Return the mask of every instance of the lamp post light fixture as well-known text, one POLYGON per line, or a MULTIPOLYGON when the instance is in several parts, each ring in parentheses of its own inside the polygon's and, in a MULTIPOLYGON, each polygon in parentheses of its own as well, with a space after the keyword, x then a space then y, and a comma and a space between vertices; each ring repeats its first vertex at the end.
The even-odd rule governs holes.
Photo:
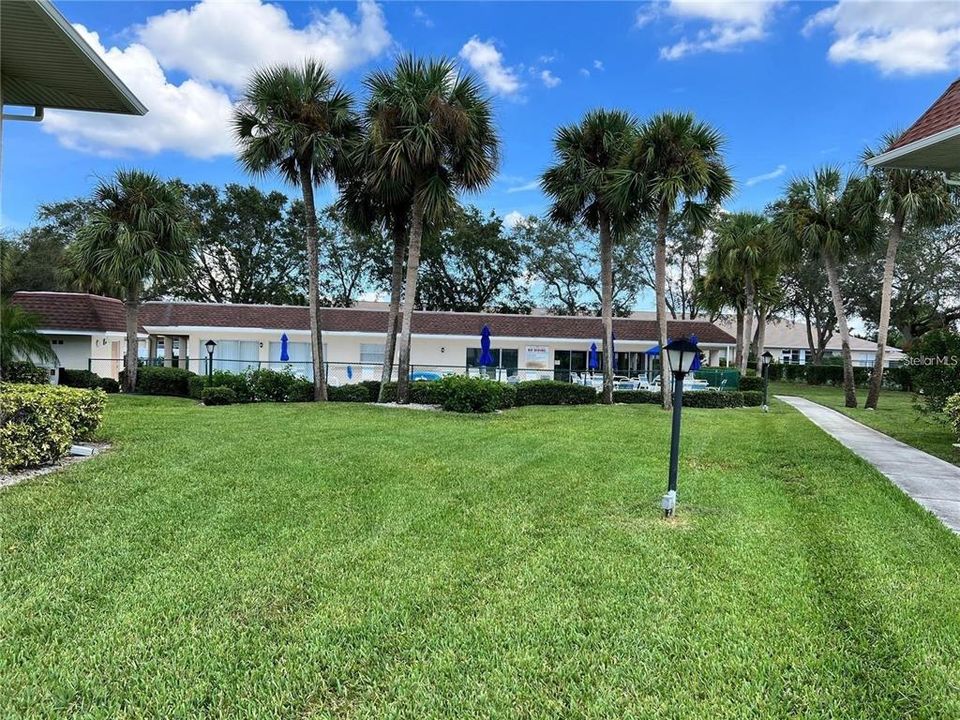
POLYGON ((211 339, 205 343, 205 347, 207 351, 208 355, 208 370, 207 374, 208 376, 208 380, 212 380, 212 375, 213 369, 212 367, 214 351, 218 343, 211 339))
POLYGON ((663 497, 661 504, 665 517, 673 516, 676 505, 681 415, 683 392, 683 380, 690 371, 694 361, 699 353, 698 346, 685 338, 681 338, 671 342, 664 348, 674 380, 673 410, 669 469, 668 492, 663 497))
POLYGON ((764 379, 764 393, 762 409, 763 412, 768 412, 769 408, 768 403, 768 393, 769 371, 770 365, 773 359, 773 355, 769 351, 765 351, 761 357, 763 377, 764 379))

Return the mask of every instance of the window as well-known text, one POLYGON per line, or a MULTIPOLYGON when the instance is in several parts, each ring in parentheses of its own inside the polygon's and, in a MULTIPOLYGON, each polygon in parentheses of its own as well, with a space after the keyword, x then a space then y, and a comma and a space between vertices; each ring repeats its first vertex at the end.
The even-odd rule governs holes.
POLYGON ((801 350, 797 348, 784 348, 781 353, 781 359, 784 364, 801 364, 801 350))
MULTIPOLYGON (((517 374, 519 351, 516 349, 494 349, 492 348, 490 352, 493 359, 493 364, 488 366, 484 374, 494 377, 496 376, 495 368, 506 368, 508 376, 513 376, 517 374)), ((479 360, 482 354, 482 348, 466 348, 466 366, 469 368, 475 368, 480 367, 479 360)))
MULTIPOLYGON (((281 370, 288 367, 296 374, 311 380, 313 379, 313 371, 311 347, 309 342, 288 342, 287 347, 289 360, 285 362, 280 361, 281 347, 281 342, 270 342, 269 351, 270 369, 281 370)), ((323 350, 326 351, 326 345, 323 350)))
POLYGON ((219 340, 214 351, 213 369, 231 372, 243 372, 249 369, 257 369, 259 365, 259 353, 260 343, 256 341, 219 340))
POLYGON ((382 344, 360 344, 360 362, 364 364, 383 364, 385 355, 385 346, 382 344))

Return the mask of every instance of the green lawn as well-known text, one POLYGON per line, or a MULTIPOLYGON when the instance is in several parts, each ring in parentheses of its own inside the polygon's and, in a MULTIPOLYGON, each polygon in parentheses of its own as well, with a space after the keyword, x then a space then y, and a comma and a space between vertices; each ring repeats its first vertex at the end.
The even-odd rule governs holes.
POLYGON ((960 464, 960 451, 952 445, 957 440, 951 428, 938 417, 918 411, 914 404, 914 394, 888 390, 882 391, 877 411, 868 410, 863 407, 867 393, 866 389, 858 389, 858 408, 852 409, 844 407, 843 388, 827 386, 811 386, 800 383, 772 382, 770 386, 770 395, 777 394, 801 396, 838 410, 864 424, 874 428, 899 440, 955 464, 960 464))
POLYGON ((268 405, 204 408, 186 400, 112 397, 103 434, 116 444, 111 454, 0 493, 0 717, 487 718, 958 718, 960 709, 960 541, 859 460, 779 402, 767 416, 754 409, 685 411, 679 517, 669 524, 659 517, 658 501, 665 488, 669 416, 651 406, 526 408, 484 418, 359 406, 268 405))

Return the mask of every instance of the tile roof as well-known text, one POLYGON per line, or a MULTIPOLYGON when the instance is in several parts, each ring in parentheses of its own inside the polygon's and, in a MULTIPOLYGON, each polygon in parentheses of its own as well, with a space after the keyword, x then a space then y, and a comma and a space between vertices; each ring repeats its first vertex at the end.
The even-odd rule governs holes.
POLYGON ((20 291, 13 294, 10 302, 39 317, 42 329, 60 330, 106 332, 110 331, 125 332, 125 312, 123 303, 119 300, 102 296, 80 293, 42 292, 28 292, 20 291))
POLYGON ((956 79, 947 89, 913 125, 897 139, 887 152, 926 138, 953 127, 960 126, 960 79, 956 79))
MULTIPOLYGON (((602 336, 601 321, 598 317, 585 317, 418 311, 414 313, 413 332, 417 334, 479 336, 484 324, 489 325, 494 336, 539 338, 596 339, 602 336)), ((155 330, 171 327, 220 327, 280 330, 309 330, 309 310, 303 306, 252 305, 176 302, 146 302, 140 307, 140 325, 155 330)), ((44 329, 63 330, 124 331, 124 308, 120 300, 87 294, 44 292, 16 292, 11 301, 40 316, 44 329)), ((387 310, 324 308, 321 312, 323 327, 327 331, 383 333, 386 326, 387 310)), ((702 343, 732 344, 736 340, 729 334, 708 321, 673 320, 668 323, 670 337, 696 335, 702 343)), ((657 326, 653 319, 615 318, 614 331, 619 341, 656 342, 657 326)))
MULTIPOLYGON (((489 325, 493 336, 514 337, 593 339, 601 336, 601 319, 594 317, 549 316, 416 311, 413 320, 413 332, 417 334, 479 336, 484 324, 489 325)), ((140 318, 143 325, 151 327, 188 326, 289 330, 309 330, 308 308, 299 306, 242 305, 170 302, 152 302, 142 305, 140 318)), ((325 308, 321 310, 323 328, 330 331, 383 333, 388 315, 385 310, 325 308)), ((696 335, 701 342, 726 344, 735 342, 733 337, 708 321, 669 321, 668 326, 671 336, 696 335)), ((619 340, 656 342, 657 330, 656 321, 624 318, 615 318, 614 331, 619 340)))

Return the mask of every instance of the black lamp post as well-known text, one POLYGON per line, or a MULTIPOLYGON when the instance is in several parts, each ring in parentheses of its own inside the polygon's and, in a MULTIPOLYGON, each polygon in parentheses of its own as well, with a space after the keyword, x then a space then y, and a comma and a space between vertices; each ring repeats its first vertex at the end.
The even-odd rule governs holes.
POLYGON ((764 395, 762 408, 763 412, 768 412, 769 408, 768 403, 768 393, 769 371, 773 356, 769 351, 765 351, 761 356, 763 376, 764 378, 764 395))
POLYGON ((217 343, 211 339, 205 343, 205 347, 207 351, 208 355, 208 380, 212 379, 212 373, 213 371, 212 366, 214 351, 217 343))
POLYGON ((665 349, 667 357, 674 380, 674 391, 671 442, 669 472, 668 491, 661 501, 665 517, 671 517, 674 513, 676 504, 678 469, 680 430, 683 390, 683 379, 690 371, 695 358, 699 352, 697 345, 683 337, 668 344, 665 349))

